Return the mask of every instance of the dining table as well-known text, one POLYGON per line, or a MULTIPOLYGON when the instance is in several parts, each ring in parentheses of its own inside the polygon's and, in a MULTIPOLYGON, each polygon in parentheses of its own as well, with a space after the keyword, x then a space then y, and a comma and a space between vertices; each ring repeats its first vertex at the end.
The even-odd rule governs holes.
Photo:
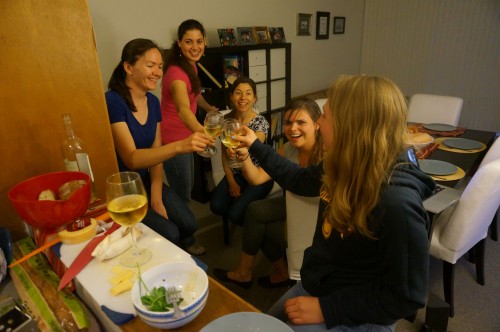
MULTIPOLYGON (((175 331, 198 331, 214 320, 225 315, 237 312, 259 312, 261 311, 231 291, 211 277, 209 275, 209 293, 206 305, 199 315, 191 322, 182 327, 175 329, 175 331)), ((120 327, 122 331, 131 332, 142 331, 140 332, 157 331, 161 331, 160 329, 150 326, 143 322, 140 318, 137 317, 121 326, 120 327)))
MULTIPOLYGON (((92 312, 106 331, 161 331, 159 329, 149 326, 137 316, 133 307, 130 290, 115 296, 110 293, 111 284, 110 279, 113 275, 113 269, 120 265, 119 256, 103 261, 94 258, 75 276, 74 281, 77 294, 92 312)), ((208 297, 204 308, 194 320, 175 331, 197 331, 219 317, 237 312, 261 312, 257 308, 222 285, 208 275, 208 297)), ((207 266, 197 258, 195 258, 145 225, 139 224, 143 233, 137 242, 140 247, 150 249, 153 253, 152 259, 140 268, 141 273, 160 264, 171 262, 184 262, 192 264, 196 264, 206 270, 207 266)), ((88 243, 88 241, 78 244, 62 244, 60 248, 60 260, 67 267, 71 266, 88 243)))
MULTIPOLYGON (((438 148, 429 155, 426 159, 433 159, 447 162, 461 168, 464 172, 464 176, 459 179, 447 181, 434 177, 435 181, 439 184, 451 187, 463 187, 463 183, 472 176, 495 139, 496 135, 496 132, 487 131, 472 129, 466 129, 461 135, 448 138, 461 138, 479 142, 485 145, 485 149, 475 153, 460 153, 460 151, 451 149, 442 149, 438 148)), ((437 134, 431 134, 435 139, 444 138, 438 134, 437 134)))

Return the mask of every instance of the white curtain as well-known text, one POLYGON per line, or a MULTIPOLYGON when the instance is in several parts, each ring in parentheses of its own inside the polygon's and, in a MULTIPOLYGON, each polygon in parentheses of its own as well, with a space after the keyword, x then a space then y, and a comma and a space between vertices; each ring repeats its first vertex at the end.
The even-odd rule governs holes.
POLYGON ((500 0, 366 0, 363 34, 361 72, 367 74, 384 75, 394 80, 408 97, 416 93, 426 93, 461 97, 465 100, 459 125, 474 129, 500 131, 500 0))

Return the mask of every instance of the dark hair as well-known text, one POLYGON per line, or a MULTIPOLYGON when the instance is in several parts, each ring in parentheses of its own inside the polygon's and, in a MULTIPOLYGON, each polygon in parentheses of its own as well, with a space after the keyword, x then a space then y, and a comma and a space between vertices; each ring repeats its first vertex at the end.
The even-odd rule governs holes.
MULTIPOLYGON (((247 77, 244 76, 240 76, 232 83, 229 89, 229 93, 232 95, 234 92, 237 86, 241 84, 249 84, 256 98, 257 98, 257 90, 255 82, 251 79, 247 77)), ((226 116, 230 117, 234 117, 235 113, 235 109, 234 104, 233 106, 231 101, 231 105, 232 111, 226 116)))
POLYGON ((162 50, 153 40, 139 38, 129 41, 123 48, 120 62, 116 67, 113 72, 108 83, 108 89, 116 92, 125 99, 127 106, 134 112, 137 110, 133 102, 129 87, 126 84, 126 73, 123 65, 126 62, 133 66, 137 61, 137 60, 149 50, 155 48, 162 54, 162 50))
MULTIPOLYGON (((322 113, 321 109, 317 103, 312 99, 305 97, 298 97, 290 100, 286 105, 282 114, 286 114, 286 112, 291 111, 289 115, 285 120, 288 120, 294 113, 302 110, 306 111, 315 124, 318 120, 321 117, 322 113)), ((315 141, 313 148, 311 152, 309 163, 312 164, 317 164, 322 160, 323 156, 322 142, 321 135, 319 130, 316 130, 315 141)))
POLYGON ((167 56, 165 70, 172 65, 177 65, 187 74, 190 81, 193 93, 196 94, 200 93, 201 89, 201 84, 200 80, 191 64, 190 64, 182 54, 182 52, 177 42, 181 40, 186 32, 192 30, 197 30, 201 32, 204 38, 206 37, 206 33, 204 28, 202 24, 198 21, 193 19, 188 19, 181 23, 178 28, 177 36, 178 40, 174 41, 169 51, 167 56))
POLYGON ((236 88, 239 84, 249 84, 255 96, 257 96, 256 86, 255 82, 251 79, 247 77, 243 76, 240 76, 233 82, 230 88, 230 93, 233 94, 236 88))

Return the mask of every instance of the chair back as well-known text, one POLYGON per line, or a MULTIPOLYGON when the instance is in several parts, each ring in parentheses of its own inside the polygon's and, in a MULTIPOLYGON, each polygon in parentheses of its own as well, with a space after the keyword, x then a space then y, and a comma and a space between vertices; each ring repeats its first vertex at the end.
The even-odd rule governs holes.
POLYGON ((326 103, 328 99, 327 98, 324 98, 320 99, 316 99, 315 101, 318 105, 321 110, 322 113, 323 111, 323 107, 325 103, 326 103))
POLYGON ((500 204, 500 158, 488 163, 479 169, 477 171, 465 189, 458 203, 454 209, 449 209, 442 213, 434 222, 433 232, 431 240, 431 246, 430 250, 432 255, 447 261, 453 264, 462 256, 479 242, 487 236, 488 228, 500 204))
POLYGON ((311 246, 316 225, 319 207, 319 196, 315 197, 307 197, 299 196, 287 191, 286 194, 286 212, 287 216, 286 220, 287 238, 287 255, 289 274, 291 280, 300 280, 300 271, 302 264, 304 251, 307 247, 311 246))
POLYGON ((426 94, 415 94, 410 99, 408 115, 408 122, 427 123, 439 123, 457 126, 459 121, 463 103, 463 99, 458 97, 443 96, 426 94))
POLYGON ((493 143, 482 160, 479 167, 480 168, 490 162, 497 159, 500 159, 500 139, 497 138, 493 143))
POLYGON ((225 175, 222 163, 222 154, 223 148, 219 139, 217 139, 215 143, 215 147, 217 151, 215 155, 210 158, 212 171, 212 175, 214 183, 215 186, 219 185, 218 184, 222 179, 225 175))

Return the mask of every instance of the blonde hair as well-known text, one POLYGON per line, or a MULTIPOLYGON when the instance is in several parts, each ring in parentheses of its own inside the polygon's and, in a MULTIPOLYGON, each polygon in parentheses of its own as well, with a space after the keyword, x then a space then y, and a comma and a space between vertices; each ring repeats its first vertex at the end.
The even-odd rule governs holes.
POLYGON ((325 154, 324 167, 323 191, 332 199, 325 210, 324 219, 335 229, 343 234, 354 232, 370 238, 374 238, 368 219, 370 213, 378 203, 382 186, 387 182, 399 153, 403 150, 406 131, 407 108, 405 98, 397 86, 388 78, 365 76, 340 76, 333 84, 328 93, 328 100, 332 120, 333 144, 325 154))

